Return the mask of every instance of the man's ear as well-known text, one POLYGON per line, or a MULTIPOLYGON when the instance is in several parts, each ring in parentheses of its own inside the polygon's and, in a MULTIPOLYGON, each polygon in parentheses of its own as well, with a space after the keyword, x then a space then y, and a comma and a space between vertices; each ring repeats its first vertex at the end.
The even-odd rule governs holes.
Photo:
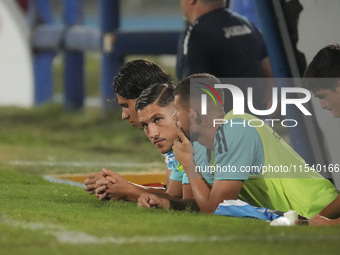
POLYGON ((193 123, 191 122, 196 121, 197 117, 197 112, 195 110, 191 109, 190 110, 190 117, 189 115, 190 119, 190 123, 193 123))
POLYGON ((198 0, 188 0, 188 2, 191 6, 192 5, 196 4, 198 0))

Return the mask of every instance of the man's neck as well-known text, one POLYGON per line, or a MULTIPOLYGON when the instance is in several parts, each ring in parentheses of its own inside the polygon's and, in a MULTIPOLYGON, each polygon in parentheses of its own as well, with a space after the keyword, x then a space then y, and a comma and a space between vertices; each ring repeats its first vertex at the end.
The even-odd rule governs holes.
POLYGON ((195 20, 201 16, 210 12, 214 10, 219 9, 225 7, 224 4, 218 5, 205 5, 198 3, 197 6, 195 6, 194 10, 193 10, 190 22, 193 23, 194 23, 195 20))
POLYGON ((216 125, 214 128, 213 126, 204 128, 201 131, 201 135, 198 139, 197 141, 202 145, 211 150, 214 150, 214 142, 215 134, 219 126, 220 125, 216 125))
POLYGON ((205 123, 201 125, 200 126, 200 135, 197 140, 200 144, 213 151, 214 149, 214 140, 217 129, 220 127, 220 124, 214 124, 214 119, 224 119, 225 114, 223 113, 219 114, 217 114, 214 117, 205 119, 205 123))

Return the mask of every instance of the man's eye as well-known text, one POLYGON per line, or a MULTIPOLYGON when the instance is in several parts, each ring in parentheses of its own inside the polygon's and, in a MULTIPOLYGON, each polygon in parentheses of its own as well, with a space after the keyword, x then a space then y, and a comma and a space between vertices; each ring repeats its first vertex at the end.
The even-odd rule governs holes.
POLYGON ((145 129, 149 126, 146 124, 142 124, 142 128, 145 129))
POLYGON ((158 122, 162 119, 160 118, 156 118, 155 117, 154 122, 158 122))

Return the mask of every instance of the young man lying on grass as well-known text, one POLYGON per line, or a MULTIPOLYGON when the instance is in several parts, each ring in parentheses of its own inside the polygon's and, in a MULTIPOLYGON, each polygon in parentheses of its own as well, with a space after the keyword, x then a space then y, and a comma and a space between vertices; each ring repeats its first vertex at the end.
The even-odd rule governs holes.
MULTIPOLYGON (((139 122, 135 107, 137 99, 144 89, 155 83, 167 84, 171 85, 171 77, 166 73, 156 64, 146 60, 135 60, 125 64, 114 79, 113 87, 117 97, 118 102, 122 109, 122 120, 128 120, 131 124, 131 125, 140 129, 142 128, 139 122)), ((174 138, 171 138, 168 145, 159 146, 155 144, 160 152, 164 153, 166 162, 168 167, 167 176, 167 190, 151 189, 153 188, 145 189, 128 183, 126 179, 110 170, 105 169, 101 172, 91 174, 85 181, 85 190, 91 194, 97 193, 98 198, 102 200, 103 199, 115 200, 128 199, 125 194, 116 189, 106 193, 103 185, 107 182, 106 177, 115 178, 118 187, 118 182, 126 188, 122 191, 129 190, 129 192, 134 191, 137 195, 141 192, 168 193, 175 195, 181 193, 181 185, 178 185, 180 191, 168 182, 169 176, 171 172, 172 164, 173 160, 174 160, 171 148, 174 138), (96 187, 96 183, 101 179, 100 185, 96 187)), ((130 199, 137 201, 138 196, 130 199)), ((177 137, 176 129, 174 130, 175 136, 177 137)), ((172 135, 170 130, 170 133, 162 135, 172 135)), ((174 127, 174 123, 170 122, 173 125, 174 127)))
POLYGON ((175 88, 175 112, 173 118, 179 130, 179 138, 174 143, 173 149, 176 160, 182 165, 185 171, 183 175, 187 177, 190 183, 194 199, 163 198, 152 194, 143 194, 139 199, 138 206, 180 209, 185 208, 189 205, 196 205, 203 213, 214 213, 218 205, 225 200, 239 198, 256 207, 263 207, 284 212, 295 209, 300 216, 311 217, 317 214, 333 218, 338 217, 338 213, 326 207, 339 195, 333 184, 311 169, 307 172, 286 173, 282 172, 276 172, 272 173, 263 171, 262 166, 283 166, 290 165, 305 166, 305 162, 293 149, 289 147, 275 131, 266 125, 256 127, 247 124, 249 120, 256 120, 257 118, 248 114, 234 116, 232 111, 225 115, 223 107, 215 103, 208 96, 207 101, 207 114, 201 114, 201 105, 202 83, 209 84, 219 84, 219 80, 213 76, 206 74, 196 74, 185 79, 175 88), (211 162, 211 154, 215 160, 214 165, 227 169, 237 169, 233 171, 225 171, 205 172, 198 169, 195 154, 204 155, 207 159, 203 162, 211 162), (215 124, 214 119, 225 119, 225 124, 215 124), (199 142, 202 146, 194 148, 192 142, 199 142), (190 82, 191 78, 196 79, 191 86, 190 82), (241 169, 252 169, 245 172, 241 169), (244 123, 245 125, 235 124, 244 123))
MULTIPOLYGON (((174 86, 165 83, 163 84, 158 83, 150 86, 144 90, 138 98, 136 104, 136 110, 138 114, 138 121, 149 139, 161 153, 172 153, 172 146, 174 141, 178 138, 177 129, 173 120, 172 119, 172 115, 174 111, 174 86)), ((100 200, 107 198, 111 200, 124 200, 137 202, 139 197, 143 192, 156 193, 153 189, 141 189, 131 185, 121 176, 108 170, 104 170, 105 179, 97 181, 95 191, 100 200)), ((170 177, 168 184, 167 190, 160 195, 167 197, 174 197, 183 198, 192 197, 192 193, 184 188, 182 193, 182 182, 174 180, 170 177)))

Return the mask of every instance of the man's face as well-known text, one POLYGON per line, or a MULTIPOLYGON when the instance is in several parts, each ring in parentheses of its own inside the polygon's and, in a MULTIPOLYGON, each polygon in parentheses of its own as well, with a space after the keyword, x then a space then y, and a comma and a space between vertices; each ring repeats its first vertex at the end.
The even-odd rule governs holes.
POLYGON ((335 118, 340 118, 340 85, 338 85, 335 90, 335 91, 328 89, 322 89, 315 92, 314 91, 314 96, 318 98, 320 103, 321 107, 330 111, 335 118))
POLYGON ((166 153, 172 150, 172 146, 174 142, 178 137, 177 129, 173 120, 172 121, 172 117, 174 110, 173 104, 171 103, 164 107, 162 107, 154 103, 147 106, 143 109, 138 111, 139 121, 145 133, 151 142, 154 143, 158 150, 162 153, 166 153))
POLYGON ((177 95, 176 94, 174 103, 175 111, 173 115, 173 119, 175 122, 176 126, 178 129, 182 129, 187 138, 190 139, 190 110, 185 107, 180 103, 179 98, 181 96, 177 95))
POLYGON ((118 103, 122 109, 122 120, 129 120, 130 124, 133 126, 140 128, 140 127, 137 114, 135 110, 136 99, 127 99, 123 97, 122 97, 117 94, 117 97, 118 103))

